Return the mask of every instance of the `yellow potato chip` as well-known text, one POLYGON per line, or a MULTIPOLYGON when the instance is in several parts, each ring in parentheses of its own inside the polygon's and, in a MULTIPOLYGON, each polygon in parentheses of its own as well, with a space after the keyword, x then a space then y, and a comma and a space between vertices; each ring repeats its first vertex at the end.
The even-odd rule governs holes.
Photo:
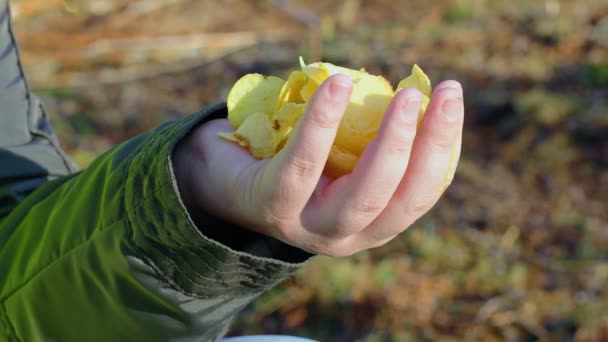
POLYGON ((307 65, 303 65, 302 70, 308 77, 308 81, 301 91, 302 98, 307 102, 309 101, 316 90, 329 76, 340 73, 349 76, 354 83, 358 83, 363 76, 368 74, 362 67, 359 71, 337 66, 330 63, 325 63, 320 62, 307 65))
POLYGON ((279 136, 275 133, 270 118, 264 112, 257 112, 247 117, 244 121, 233 134, 234 138, 238 141, 241 146, 248 147, 251 153, 257 158, 268 158, 273 156, 276 152, 277 147, 280 142, 279 136))
POLYGON ((295 126, 298 120, 301 116, 306 108, 306 104, 302 103, 297 103, 289 102, 284 105, 278 112, 273 115, 271 119, 272 123, 274 129, 277 130, 279 135, 282 135, 281 139, 288 135, 295 126))
POLYGON ((329 155, 324 171, 325 174, 333 178, 337 178, 341 176, 352 172, 359 158, 359 157, 334 145, 333 145, 330 151, 329 155))
POLYGON ((385 112, 393 97, 394 93, 393 88, 387 80, 380 76, 376 76, 365 73, 361 77, 354 85, 349 105, 339 127, 334 144, 357 155, 362 154, 368 143, 375 137, 385 112))
MULTIPOLYGON (((339 73, 349 76, 353 81, 353 89, 350 101, 340 125, 325 168, 325 173, 332 177, 337 177, 352 172, 359 158, 369 143, 376 135, 385 112, 393 98, 395 93, 390 83, 382 77, 369 74, 364 69, 356 70, 345 68, 328 63, 315 63, 307 65, 300 59, 302 71, 293 71, 286 82, 276 77, 267 77, 257 74, 246 75, 235 84, 228 97, 229 120, 237 130, 233 133, 220 133, 221 138, 235 142, 249 149, 252 154, 259 158, 271 157, 283 148, 311 98, 320 85, 330 76, 339 73)), ((419 118, 419 123, 428 105, 432 90, 430 80, 418 66, 413 65, 412 74, 399 83, 398 90, 407 87, 415 87, 425 95, 419 118)))
POLYGON ((281 150, 286 144, 290 134, 295 127, 299 119, 302 115, 305 109, 306 104, 287 103, 275 116, 272 121, 273 121, 273 127, 277 129, 276 133, 281 141, 280 142, 277 148, 277 152, 281 150))
POLYGON ((343 118, 334 144, 357 155, 361 154, 367 144, 374 138, 385 111, 393 97, 394 93, 393 88, 387 80, 380 76, 371 75, 363 69, 355 70, 336 66, 330 63, 313 63, 302 68, 309 80, 301 92, 304 100, 309 101, 313 94, 321 83, 329 76, 339 73, 349 76, 353 82, 353 89, 349 105, 343 118))
POLYGON ((329 70, 325 67, 324 63, 317 63, 307 66, 303 67, 303 71, 308 78, 308 80, 300 92, 301 96, 305 102, 309 102, 317 88, 330 76, 329 70))
POLYGON ((314 93, 319 86, 320 85, 313 81, 313 80, 309 79, 307 83, 305 85, 301 90, 300 92, 301 96, 305 102, 309 102, 311 99, 314 93))
POLYGON ((424 95, 418 119, 418 125, 422 124, 421 123, 429 103, 432 90, 430 79, 428 77, 422 70, 419 66, 415 64, 412 68, 411 75, 402 80, 398 85, 397 91, 404 88, 415 88, 419 90, 424 95))
POLYGON ((287 80, 283 85, 279 95, 275 109, 275 113, 276 112, 280 111, 283 105, 291 102, 300 104, 305 102, 304 101, 301 95, 301 91, 307 82, 308 78, 304 72, 300 71, 295 71, 290 74, 287 80))
POLYGON ((411 75, 400 81, 397 87, 397 91, 398 90, 409 87, 418 89, 421 92, 428 97, 430 97, 432 89, 430 80, 426 74, 422 70, 419 66, 415 64, 412 68, 411 75))
POLYGON ((237 143, 243 147, 247 147, 249 142, 243 139, 239 139, 236 135, 235 137, 235 132, 219 132, 218 135, 226 140, 237 143))
POLYGON ((260 74, 247 74, 238 80, 229 92, 227 99, 228 117, 233 127, 239 127, 249 115, 258 112, 266 113, 268 116, 274 111, 278 96, 285 81, 280 78, 272 76, 266 77, 260 74))

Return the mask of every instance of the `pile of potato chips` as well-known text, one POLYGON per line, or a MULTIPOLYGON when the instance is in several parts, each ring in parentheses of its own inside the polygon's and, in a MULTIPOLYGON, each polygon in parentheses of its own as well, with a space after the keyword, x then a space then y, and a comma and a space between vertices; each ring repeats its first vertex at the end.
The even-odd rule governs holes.
MULTIPOLYGON (((237 143, 246 148, 257 158, 271 158, 283 147, 317 88, 331 75, 339 73, 349 76, 354 84, 350 102, 341 122, 324 171, 328 176, 335 177, 350 173, 367 145, 376 135, 385 111, 396 92, 389 82, 381 76, 370 75, 364 69, 354 70, 320 62, 307 65, 300 59, 302 70, 292 72, 286 81, 277 77, 258 74, 248 74, 239 79, 232 88, 227 98, 228 118, 237 131, 226 133, 219 133, 221 137, 237 143)), ((425 95, 419 117, 419 123, 427 107, 432 90, 430 80, 418 66, 414 64, 411 75, 401 81, 398 85, 397 90, 408 87, 417 88, 425 95)))

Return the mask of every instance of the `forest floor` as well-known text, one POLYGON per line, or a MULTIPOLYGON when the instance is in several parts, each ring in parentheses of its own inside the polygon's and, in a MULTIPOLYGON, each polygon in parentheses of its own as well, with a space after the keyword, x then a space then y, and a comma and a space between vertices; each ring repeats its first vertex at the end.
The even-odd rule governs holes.
POLYGON ((459 79, 465 88, 466 120, 462 157, 454 182, 438 205, 404 234, 385 246, 347 258, 333 259, 319 257, 286 282, 259 298, 236 320, 231 334, 293 334, 325 341, 494 340, 596 341, 608 339, 608 3, 604 0, 571 1, 483 0, 424 1, 309 1, 111 0, 105 1, 13 0, 15 27, 31 84, 46 106, 64 147, 83 168, 101 153, 116 144, 168 120, 179 119, 209 104, 224 101, 230 86, 243 74, 253 72, 283 76, 298 66, 298 55, 309 61, 321 60, 386 76, 394 84, 409 73, 412 64, 419 63, 434 82, 444 79, 459 79))

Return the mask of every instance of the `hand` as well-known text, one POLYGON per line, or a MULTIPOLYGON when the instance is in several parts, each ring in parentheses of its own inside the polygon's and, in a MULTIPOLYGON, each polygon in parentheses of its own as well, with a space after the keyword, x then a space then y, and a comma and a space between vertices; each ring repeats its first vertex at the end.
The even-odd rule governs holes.
POLYGON ((310 252, 332 256, 347 256, 363 250, 383 245, 398 235, 433 207, 453 178, 460 151, 464 111, 462 88, 457 81, 444 81, 436 87, 424 119, 417 134, 417 118, 422 96, 416 89, 404 89, 397 93, 386 112, 377 136, 368 146, 352 173, 333 180, 321 174, 352 90, 352 81, 345 75, 334 75, 326 80, 316 92, 285 147, 271 159, 257 160, 246 150, 217 136, 217 132, 229 132, 234 130, 226 119, 211 121, 197 128, 178 148, 175 155, 175 168, 182 197, 190 207, 199 208, 247 228, 273 237, 310 252))

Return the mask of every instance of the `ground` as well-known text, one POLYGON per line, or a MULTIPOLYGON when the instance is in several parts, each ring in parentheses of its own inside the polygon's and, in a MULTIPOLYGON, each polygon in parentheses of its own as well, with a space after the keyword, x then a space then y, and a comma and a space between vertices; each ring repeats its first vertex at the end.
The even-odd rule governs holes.
POLYGON ((493 340, 599 341, 608 339, 608 95, 608 3, 604 0, 573 1, 477 0, 431 1, 288 1, 126 0, 100 1, 12 1, 16 32, 32 86, 43 100, 63 144, 82 167, 113 145, 171 119, 178 119, 209 104, 224 101, 230 86, 243 74, 253 72, 283 76, 298 65, 299 54, 309 61, 323 60, 384 75, 395 84, 418 62, 434 81, 451 78, 463 82, 466 99, 466 122, 463 155, 453 184, 436 208, 389 245, 347 258, 332 259, 320 257, 281 286, 257 299, 236 321, 231 334, 274 333, 294 334, 326 341, 493 340))

